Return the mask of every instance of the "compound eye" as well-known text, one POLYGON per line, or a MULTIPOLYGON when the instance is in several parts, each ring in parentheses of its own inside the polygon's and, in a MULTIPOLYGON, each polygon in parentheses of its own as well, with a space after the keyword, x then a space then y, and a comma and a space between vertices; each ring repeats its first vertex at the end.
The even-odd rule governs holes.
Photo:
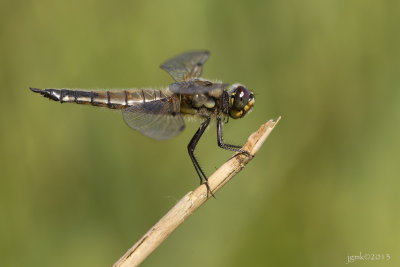
POLYGON ((249 101, 250 95, 249 91, 244 87, 243 86, 239 86, 236 90, 233 103, 233 108, 237 110, 241 110, 242 109, 247 105, 249 101))

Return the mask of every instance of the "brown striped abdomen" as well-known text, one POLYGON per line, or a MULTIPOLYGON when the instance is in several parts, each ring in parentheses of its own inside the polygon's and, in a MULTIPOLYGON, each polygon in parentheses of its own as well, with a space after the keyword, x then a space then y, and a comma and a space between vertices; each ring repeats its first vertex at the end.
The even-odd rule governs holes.
POLYGON ((133 106, 138 103, 143 103, 163 99, 172 95, 172 93, 168 91, 149 89, 138 89, 116 90, 107 91, 103 90, 89 91, 62 89, 42 89, 30 88, 33 92, 38 93, 48 98, 62 103, 67 102, 71 102, 79 104, 87 104, 95 106, 107 107, 113 109, 123 109, 130 106, 133 106))

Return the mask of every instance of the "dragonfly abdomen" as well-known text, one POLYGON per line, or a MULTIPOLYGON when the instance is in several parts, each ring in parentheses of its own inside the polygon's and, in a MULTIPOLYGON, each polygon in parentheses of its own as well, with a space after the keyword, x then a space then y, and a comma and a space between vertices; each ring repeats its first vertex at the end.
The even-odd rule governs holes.
POLYGON ((130 106, 134 106, 135 104, 148 102, 161 99, 167 97, 168 93, 160 90, 146 89, 111 90, 81 91, 83 90, 55 89, 42 89, 30 88, 34 93, 39 93, 45 97, 62 103, 69 102, 80 104, 86 104, 95 106, 106 107, 113 109, 123 109, 130 106))

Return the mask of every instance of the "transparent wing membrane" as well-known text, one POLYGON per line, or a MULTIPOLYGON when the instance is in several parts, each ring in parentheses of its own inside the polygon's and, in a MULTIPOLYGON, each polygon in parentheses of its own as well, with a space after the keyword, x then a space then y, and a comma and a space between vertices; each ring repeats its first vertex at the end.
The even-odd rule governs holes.
POLYGON ((149 102, 140 103, 122 110, 123 117, 128 126, 144 135, 157 140, 164 140, 169 139, 177 135, 184 130, 185 126, 183 119, 180 113, 180 103, 178 97, 176 96, 149 102))
POLYGON ((178 81, 182 81, 200 77, 202 74, 203 65, 209 57, 209 51, 193 51, 191 52, 187 52, 170 59, 163 63, 160 67, 171 75, 174 80, 178 81))
POLYGON ((170 91, 174 93, 183 94, 190 94, 188 95, 196 94, 200 94, 212 91, 214 90, 218 90, 222 91, 227 84, 217 83, 212 83, 208 81, 198 80, 193 80, 189 81, 184 81, 173 83, 169 86, 170 91))

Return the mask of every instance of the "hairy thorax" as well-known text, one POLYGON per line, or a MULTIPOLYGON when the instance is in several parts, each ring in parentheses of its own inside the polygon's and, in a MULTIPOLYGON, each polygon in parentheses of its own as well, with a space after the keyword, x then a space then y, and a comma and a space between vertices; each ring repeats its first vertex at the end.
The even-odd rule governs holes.
POLYGON ((182 115, 189 118, 194 116, 199 117, 199 116, 205 118, 210 117, 215 118, 219 113, 220 115, 220 110, 222 106, 222 99, 221 94, 205 93, 204 94, 186 95, 181 95, 181 101, 180 110, 182 115))

